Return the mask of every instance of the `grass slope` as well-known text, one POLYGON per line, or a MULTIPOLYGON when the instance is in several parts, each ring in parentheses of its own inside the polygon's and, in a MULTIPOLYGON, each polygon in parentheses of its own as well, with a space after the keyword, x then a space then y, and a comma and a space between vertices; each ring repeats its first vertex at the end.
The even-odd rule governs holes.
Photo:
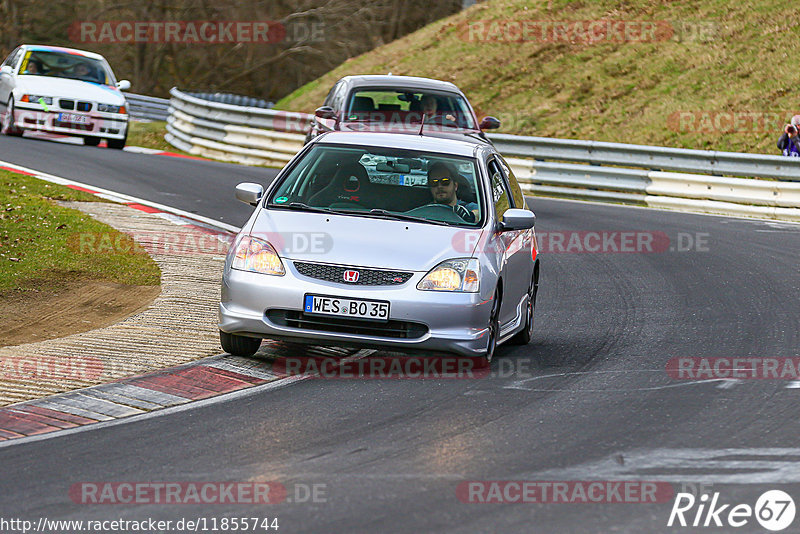
POLYGON ((79 279, 106 280, 123 284, 148 286, 160 284, 160 270, 150 256, 142 250, 123 251, 124 247, 102 249, 95 247, 81 246, 81 236, 95 239, 88 244, 105 240, 109 243, 133 244, 129 237, 79 211, 58 206, 53 200, 97 201, 95 196, 58 185, 50 184, 35 178, 0 170, 0 290, 24 290, 79 279))
MULTIPOLYGON (((800 110, 796 73, 800 59, 800 14, 788 4, 764 0, 733 2, 718 0, 543 1, 519 0, 489 0, 347 62, 278 102, 278 108, 308 112, 319 106, 332 85, 341 76, 352 74, 377 74, 416 75, 453 81, 467 94, 479 115, 494 114, 503 120, 502 133, 776 154, 775 143, 785 122, 800 110), (571 22, 603 20, 655 22, 658 29, 652 42, 575 41, 534 39, 523 42, 495 42, 469 38, 469 23, 510 20, 571 22)), ((483 36, 497 28, 486 22, 483 36)))

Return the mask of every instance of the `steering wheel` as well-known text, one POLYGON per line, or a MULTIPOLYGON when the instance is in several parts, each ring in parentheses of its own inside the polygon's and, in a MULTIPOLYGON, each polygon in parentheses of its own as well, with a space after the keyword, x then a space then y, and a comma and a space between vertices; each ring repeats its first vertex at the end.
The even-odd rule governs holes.
POLYGON ((425 124, 443 125, 449 125, 447 126, 453 125, 457 126, 457 122, 448 118, 446 114, 440 115, 439 114, 426 118, 425 124))
POLYGON ((457 214, 451 206, 437 203, 430 203, 425 205, 415 208, 406 212, 405 214, 425 217, 429 215, 431 219, 447 222, 454 222, 458 223, 469 222, 457 214))

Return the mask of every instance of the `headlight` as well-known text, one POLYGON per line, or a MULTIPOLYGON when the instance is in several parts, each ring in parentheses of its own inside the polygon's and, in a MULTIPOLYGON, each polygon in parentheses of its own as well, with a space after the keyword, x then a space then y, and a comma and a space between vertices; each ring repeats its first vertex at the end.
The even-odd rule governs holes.
POLYGON ((52 105, 54 99, 51 97, 36 95, 26 95, 21 96, 23 97, 19 100, 22 102, 37 103, 42 103, 42 102, 46 105, 52 105))
POLYGON ((115 113, 126 113, 125 106, 121 106, 105 104, 99 103, 97 107, 98 111, 102 112, 115 113))
POLYGON ((480 266, 478 260, 474 259, 463 258, 444 261, 429 272, 417 285, 417 289, 421 290, 432 291, 475 292, 479 292, 480 282, 480 266))
POLYGON ((238 244, 235 253, 231 266, 234 269, 281 276, 285 274, 285 270, 279 257, 273 246, 266 241, 249 236, 245 236, 238 244))

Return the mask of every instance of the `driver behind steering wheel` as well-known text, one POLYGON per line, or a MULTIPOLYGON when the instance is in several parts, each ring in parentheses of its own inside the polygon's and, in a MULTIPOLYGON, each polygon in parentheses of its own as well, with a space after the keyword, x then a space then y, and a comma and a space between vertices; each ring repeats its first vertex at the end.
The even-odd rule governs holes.
POLYGON ((477 219, 478 211, 479 207, 476 203, 463 201, 457 198, 458 183, 456 179, 457 173, 454 167, 448 163, 440 162, 436 162, 429 168, 427 176, 427 182, 431 192, 434 203, 450 206, 456 214, 467 222, 474 223, 477 219))

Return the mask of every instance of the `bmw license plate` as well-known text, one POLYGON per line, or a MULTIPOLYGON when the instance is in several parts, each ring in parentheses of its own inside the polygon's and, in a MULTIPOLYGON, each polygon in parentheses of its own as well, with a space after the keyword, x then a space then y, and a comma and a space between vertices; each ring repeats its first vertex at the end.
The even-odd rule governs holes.
POLYGON ((314 295, 305 295, 304 302, 304 312, 310 314, 326 315, 347 318, 362 319, 380 321, 388 321, 389 317, 389 302, 383 301, 378 301, 314 295))
POLYGON ((59 113, 59 122, 64 122, 76 124, 88 124, 89 120, 88 116, 71 113, 59 113))

